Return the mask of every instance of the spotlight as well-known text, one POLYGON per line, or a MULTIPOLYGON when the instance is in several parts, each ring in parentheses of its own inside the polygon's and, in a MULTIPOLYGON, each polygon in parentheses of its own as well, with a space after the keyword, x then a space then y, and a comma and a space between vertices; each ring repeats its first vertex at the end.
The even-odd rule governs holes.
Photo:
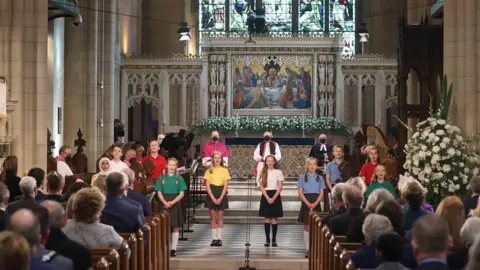
POLYGON ((180 27, 178 31, 177 32, 179 35, 179 41, 187 41, 191 39, 190 32, 190 27, 187 22, 182 22, 180 27))

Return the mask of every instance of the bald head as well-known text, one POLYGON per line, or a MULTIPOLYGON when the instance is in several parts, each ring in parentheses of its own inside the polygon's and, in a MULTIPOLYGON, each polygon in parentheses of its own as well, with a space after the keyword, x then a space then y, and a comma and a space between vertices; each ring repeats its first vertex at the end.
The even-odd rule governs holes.
POLYGON ((325 139, 326 141, 327 137, 325 134, 320 134, 318 138, 319 138, 319 140, 325 139))
POLYGON ((61 228, 65 225, 66 219, 65 211, 62 205, 59 203, 55 201, 51 200, 46 200, 41 203, 41 205, 47 209, 49 214, 49 227, 52 228, 61 228))
POLYGON ((10 218, 9 223, 9 227, 12 231, 25 237, 28 242, 30 246, 34 246, 38 244, 40 240, 40 233, 41 229, 40 227, 40 223, 36 215, 32 211, 25 209, 20 209, 13 214, 10 218))

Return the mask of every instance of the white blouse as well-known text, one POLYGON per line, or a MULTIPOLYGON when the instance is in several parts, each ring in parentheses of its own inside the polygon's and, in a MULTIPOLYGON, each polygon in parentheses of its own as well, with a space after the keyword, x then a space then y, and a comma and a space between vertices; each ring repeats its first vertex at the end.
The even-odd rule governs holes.
MULTIPOLYGON (((278 169, 272 169, 267 171, 267 187, 265 187, 265 190, 277 190, 277 185, 279 181, 284 181, 284 177, 282 171, 278 169)), ((257 186, 260 187, 262 181, 260 176, 262 174, 259 172, 257 175, 257 186)))
POLYGON ((127 164, 126 163, 122 161, 116 162, 113 160, 111 160, 110 163, 110 171, 113 172, 120 172, 118 173, 124 172, 124 169, 128 169, 129 168, 127 164))

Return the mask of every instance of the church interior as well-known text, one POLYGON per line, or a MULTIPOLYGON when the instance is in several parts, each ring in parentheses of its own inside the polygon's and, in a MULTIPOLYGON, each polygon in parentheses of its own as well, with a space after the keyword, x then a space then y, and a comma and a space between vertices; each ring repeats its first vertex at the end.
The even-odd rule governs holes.
POLYGON ((450 194, 467 199, 480 165, 476 148, 480 131, 480 99, 480 54, 478 50, 480 34, 480 0, 98 0, 1 0, 0 7, 0 162, 8 178, 8 159, 14 155, 16 176, 30 176, 31 168, 41 168, 45 173, 58 172, 63 178, 63 193, 80 181, 93 186, 92 177, 102 173, 102 158, 115 160, 115 148, 121 149, 121 159, 135 174, 133 188, 150 201, 154 215, 142 217, 146 225, 136 231, 118 234, 125 240, 120 248, 90 248, 93 269, 151 270, 276 269, 329 270, 360 269, 351 256, 363 246, 349 242, 322 221, 336 206, 330 179, 318 204, 324 211, 310 210, 305 229, 298 221, 299 211, 305 204, 299 188, 303 176, 307 179, 309 157, 317 158, 312 152, 315 147, 325 145, 325 164, 318 163, 321 179, 330 177, 327 163, 336 161, 335 147, 341 147, 350 177, 362 178, 365 164, 371 161, 369 146, 374 147, 387 177, 400 198, 402 177, 413 177, 429 191, 424 200, 437 204, 450 194), (223 247, 211 245, 212 210, 205 207, 212 191, 206 182, 209 169, 202 160, 206 147, 211 141, 224 143, 228 165, 228 208, 222 215, 223 247), (265 219, 259 214, 266 192, 260 185, 258 163, 267 164, 267 157, 261 148, 258 161, 254 154, 263 144, 283 173, 281 190, 283 213, 279 220, 278 247, 267 247, 263 240, 265 219), (158 142, 158 153, 166 159, 162 175, 166 175, 171 157, 177 160, 177 173, 187 184, 180 203, 184 222, 179 231, 170 231, 171 215, 156 198, 158 181, 154 168, 144 163, 150 154, 152 141, 158 142), (465 158, 468 170, 454 171, 462 163, 465 158), (65 162, 72 174, 59 173, 65 162), (273 146, 281 147, 281 158, 276 156, 273 146), (179 245, 171 252, 172 241, 179 245), (169 239, 174 233, 179 240, 169 239))

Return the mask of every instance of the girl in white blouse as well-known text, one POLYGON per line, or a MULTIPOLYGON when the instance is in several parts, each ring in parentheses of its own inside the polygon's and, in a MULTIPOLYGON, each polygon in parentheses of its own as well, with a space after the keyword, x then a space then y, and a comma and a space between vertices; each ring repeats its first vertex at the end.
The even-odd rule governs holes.
POLYGON ((277 247, 276 238, 278 227, 278 218, 283 216, 283 208, 280 194, 281 192, 284 179, 282 171, 278 169, 277 162, 274 155, 268 155, 265 159, 265 165, 257 176, 257 184, 262 194, 260 203, 259 216, 264 217, 264 224, 266 239, 265 247, 270 246, 270 225, 272 229, 272 246, 277 247))

